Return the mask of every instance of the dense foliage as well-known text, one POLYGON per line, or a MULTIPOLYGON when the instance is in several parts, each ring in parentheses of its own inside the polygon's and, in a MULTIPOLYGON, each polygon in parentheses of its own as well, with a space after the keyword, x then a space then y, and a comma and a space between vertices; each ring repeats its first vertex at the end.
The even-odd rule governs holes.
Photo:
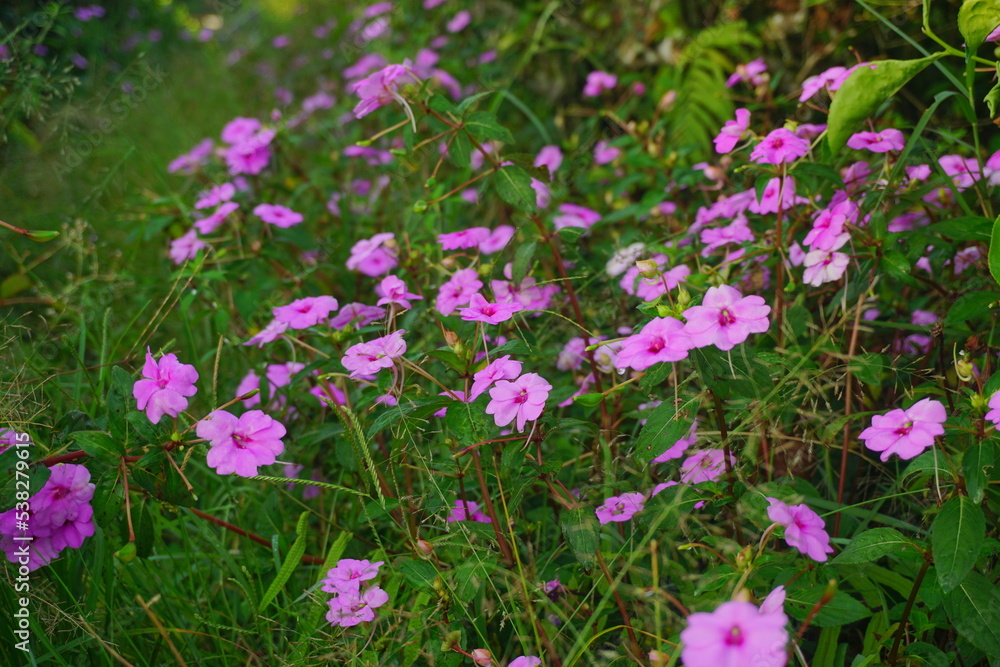
MULTIPOLYGON (((429 0, 330 8, 323 3, 266 19, 238 3, 216 10, 206 24, 238 26, 203 38, 225 64, 223 80, 246 87, 242 109, 212 125, 187 124, 190 138, 121 201, 95 252, 81 219, 52 232, 5 224, 11 260, 0 289, 5 310, 2 426, 0 544, 9 561, 0 633, 23 640, 34 661, 53 664, 664 665, 974 665, 1000 662, 1000 589, 997 585, 1000 387, 994 331, 1000 296, 1000 252, 995 205, 1000 169, 996 117, 1000 1, 984 0, 882 8, 865 3, 703 3, 451 3, 429 0)), ((7 641, 12 665, 30 659, 7 641)))

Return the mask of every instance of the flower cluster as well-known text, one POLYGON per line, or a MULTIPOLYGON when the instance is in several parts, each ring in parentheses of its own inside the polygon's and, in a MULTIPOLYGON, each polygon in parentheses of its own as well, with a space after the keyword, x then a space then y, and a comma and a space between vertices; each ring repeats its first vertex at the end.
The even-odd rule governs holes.
POLYGON ((377 585, 369 585, 362 590, 362 583, 376 578, 383 561, 371 562, 367 560, 341 559, 334 568, 330 569, 323 581, 322 590, 335 595, 328 602, 329 610, 325 617, 334 627, 350 627, 365 622, 372 622, 375 618, 375 610, 389 601, 389 595, 377 585))

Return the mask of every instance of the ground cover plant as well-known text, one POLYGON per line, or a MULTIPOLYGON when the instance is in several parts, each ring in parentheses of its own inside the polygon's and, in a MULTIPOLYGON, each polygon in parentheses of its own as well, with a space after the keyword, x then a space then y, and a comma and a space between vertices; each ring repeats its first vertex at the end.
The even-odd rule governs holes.
MULTIPOLYGON (((11 664, 554 665, 987 665, 1000 663, 1000 590, 997 586, 1000 388, 994 332, 1000 296, 998 77, 1000 1, 902 3, 708 3, 424 2, 237 4, 187 9, 194 55, 209 74, 158 84, 164 109, 174 95, 215 96, 222 80, 238 87, 237 103, 166 120, 157 104, 135 111, 133 145, 164 145, 122 176, 111 137, 79 179, 98 182, 84 210, 101 228, 77 217, 57 229, 5 219, 2 471, 0 545, 9 562, 0 596, 4 655, 11 664), (160 124, 187 137, 183 145, 156 135, 160 124)), ((89 6, 52 11, 55 23, 100 19, 89 6)))

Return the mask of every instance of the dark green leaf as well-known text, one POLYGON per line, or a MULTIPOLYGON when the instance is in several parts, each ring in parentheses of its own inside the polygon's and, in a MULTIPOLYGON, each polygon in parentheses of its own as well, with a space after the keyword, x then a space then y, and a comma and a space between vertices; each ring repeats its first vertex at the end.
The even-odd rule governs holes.
POLYGON ((982 502, 987 487, 994 474, 1000 452, 1000 446, 993 440, 987 439, 969 447, 963 456, 962 465, 967 490, 974 503, 982 502))
POLYGON ((465 128, 474 136, 480 140, 497 140, 509 144, 514 142, 513 136, 509 130, 499 124, 495 115, 484 111, 477 111, 470 114, 464 121, 465 128))
POLYGON ((564 511, 560 518, 560 525, 570 549, 579 562, 587 569, 591 569, 596 562, 596 553, 599 547, 599 525, 595 514, 592 508, 582 507, 564 511))
POLYGON ((971 644, 995 658, 1000 657, 1000 592, 992 582, 980 574, 972 572, 950 592, 944 597, 944 605, 950 621, 955 630, 971 644))
POLYGON ((635 446, 635 457, 638 463, 645 465, 675 444, 677 440, 685 436, 690 428, 691 420, 678 417, 677 410, 672 401, 666 400, 656 407, 650 412, 646 423, 638 434, 635 446))
POLYGON ((520 285, 526 275, 527 275, 531 268, 537 246, 537 242, 531 241, 517 248, 512 265, 512 282, 516 285, 520 285))
POLYGON ((492 178, 498 193, 503 200, 522 211, 530 213, 536 211, 536 200, 535 193, 531 186, 531 178, 522 168, 515 165, 509 165, 500 169, 492 178))
POLYGON ((418 588, 432 588, 435 581, 438 575, 437 571, 433 565, 427 561, 410 559, 399 564, 399 569, 408 583, 418 588))
POLYGON ((947 593, 956 588, 971 571, 977 559, 985 537, 985 518, 979 506, 966 496, 955 496, 944 505, 932 524, 931 535, 932 552, 937 570, 938 580, 943 591, 947 593))
POLYGON ((854 537, 842 553, 831 561, 831 563, 845 565, 871 562, 891 553, 898 553, 911 546, 913 543, 896 530, 891 528, 875 528, 864 532, 854 537))
POLYGON ((82 450, 92 457, 105 460, 116 465, 125 452, 124 448, 110 434, 99 431, 80 431, 72 434, 72 440, 76 442, 82 450))

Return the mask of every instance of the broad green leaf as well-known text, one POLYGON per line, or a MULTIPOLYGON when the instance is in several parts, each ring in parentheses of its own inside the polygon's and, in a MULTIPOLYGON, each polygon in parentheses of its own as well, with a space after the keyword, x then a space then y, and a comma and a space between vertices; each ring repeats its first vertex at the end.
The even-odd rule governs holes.
POLYGON ((973 445, 966 450, 962 460, 963 471, 967 490, 974 503, 980 503, 985 495, 985 491, 992 477, 993 469, 997 464, 997 460, 1000 455, 1000 448, 994 440, 987 439, 973 445))
POLYGON ((515 285, 519 285, 530 270, 532 265, 537 245, 537 241, 531 241, 522 245, 516 250, 512 266, 512 281, 515 285))
POLYGON ((950 621, 955 630, 971 644, 995 658, 1000 657, 1000 592, 992 582, 980 574, 972 572, 949 593, 945 596, 944 605, 950 621))
MULTIPOLYGON (((991 117, 995 117, 998 103, 1000 103, 1000 82, 997 82, 984 98, 984 102, 987 104, 989 111, 991 117)), ((1000 61, 997 64, 997 76, 1000 77, 1000 61)))
POLYGON ((854 537, 841 554, 834 558, 831 563, 845 565, 871 562, 891 553, 897 553, 913 544, 894 528, 877 528, 865 531, 854 537))
POLYGON ((450 158, 455 165, 466 170, 470 165, 471 153, 471 144, 469 138, 464 132, 458 131, 448 150, 450 158))
POLYGON ((77 443, 83 451, 92 457, 116 464, 125 453, 124 448, 113 438, 107 433, 99 431, 79 431, 71 434, 71 439, 77 443))
POLYGON ((484 582, 496 567, 496 560, 494 556, 490 559, 478 561, 469 561, 461 564, 453 570, 455 595, 461 601, 468 604, 481 589, 484 582))
POLYGON ((290 549, 277 575, 263 595, 258 606, 258 614, 262 613, 282 589, 294 570, 300 563, 305 550, 308 533, 308 519, 310 512, 305 511, 300 514, 297 524, 296 533, 296 539, 290 549))
POLYGON ((446 411, 445 424, 461 446, 467 447, 489 439, 495 428, 493 417, 485 413, 485 409, 481 402, 469 403, 453 401, 446 411))
POLYGON ((936 647, 930 644, 922 642, 915 642, 905 646, 904 655, 915 657, 923 664, 933 667, 950 667, 952 664, 952 658, 936 647))
POLYGON ((503 200, 521 210, 530 213, 536 211, 536 201, 535 192, 531 186, 531 178, 522 168, 515 165, 509 165, 500 169, 492 178, 498 193, 503 200))
POLYGON ((598 521, 592 508, 582 507, 564 511, 560 519, 560 525, 571 551, 580 563, 587 569, 591 569, 596 562, 596 553, 599 547, 599 538, 598 521))
POLYGON ((966 496, 955 496, 945 504, 932 524, 931 535, 932 552, 937 570, 938 580, 945 594, 956 588, 971 571, 976 561, 985 537, 985 519, 979 506, 966 496))
MULTIPOLYGON (((815 616, 812 625, 822 628, 849 624, 871 616, 871 611, 862 603, 841 590, 837 590, 834 596, 815 616)), ((803 588, 794 588, 789 590, 786 600, 786 608, 790 616, 800 621, 805 619, 822 596, 827 587, 823 583, 803 588)))
POLYGON ((434 583, 438 576, 436 568, 429 562, 420 560, 408 559, 399 564, 399 569, 408 583, 419 588, 432 588, 434 583))
POLYGON ((873 114, 882 104, 893 96, 913 77, 934 61, 946 54, 943 52, 915 60, 882 60, 860 66, 849 76, 836 93, 831 104, 828 118, 827 143, 832 153, 836 154, 842 149, 859 124, 873 114))
POLYGON ((115 438, 121 442, 123 447, 127 447, 129 435, 126 414, 135 404, 132 393, 134 382, 130 375, 121 366, 116 366, 111 369, 111 387, 107 396, 108 424, 108 430, 115 438))
POLYGON ((676 408, 671 400, 666 400, 656 407, 650 412, 646 423, 638 434, 635 445, 635 457, 638 463, 645 465, 675 444, 677 440, 686 436, 691 424, 691 420, 678 417, 676 408))
POLYGON ((470 114, 464 121, 464 125, 469 132, 478 139, 483 140, 497 140, 510 144, 514 142, 514 138, 508 129, 500 125, 495 115, 484 111, 478 111, 470 114))
POLYGON ((990 272, 996 282, 1000 283, 1000 216, 993 223, 990 243, 989 247, 988 262, 990 272))
POLYGON ((990 33, 1000 25, 1000 0, 964 0, 958 14, 958 28, 965 39, 967 52, 974 55, 990 33))

